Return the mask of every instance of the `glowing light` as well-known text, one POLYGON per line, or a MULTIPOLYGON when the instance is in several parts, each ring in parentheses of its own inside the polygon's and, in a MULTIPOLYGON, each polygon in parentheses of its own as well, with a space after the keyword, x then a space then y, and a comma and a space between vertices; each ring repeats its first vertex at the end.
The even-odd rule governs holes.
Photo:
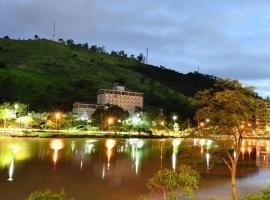
POLYGON ((172 118, 174 122, 178 119, 178 118, 175 114, 172 118))
POLYGON ((206 120, 206 123, 209 123, 210 121, 210 119, 208 117, 206 120))
POLYGON ((110 126, 113 122, 113 118, 108 118, 108 123, 110 126))
POLYGON ((141 122, 141 119, 137 116, 133 116, 132 119, 132 123, 136 125, 137 124, 141 122))
POLYGON ((200 127, 204 127, 205 125, 205 123, 204 122, 200 122, 200 127))
POLYGON ((58 112, 54 113, 55 120, 56 119, 60 119, 61 117, 61 112, 58 112))
POLYGON ((161 126, 164 126, 165 124, 164 120, 163 122, 162 120, 160 123, 161 126))

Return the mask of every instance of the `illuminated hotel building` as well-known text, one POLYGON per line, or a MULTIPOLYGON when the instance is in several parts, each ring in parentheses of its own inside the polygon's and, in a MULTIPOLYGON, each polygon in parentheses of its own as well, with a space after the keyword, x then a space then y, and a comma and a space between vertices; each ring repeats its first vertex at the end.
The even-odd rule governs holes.
POLYGON ((104 105, 109 104, 116 105, 126 110, 131 114, 133 114, 135 111, 136 107, 141 108, 143 108, 143 93, 126 91, 124 86, 116 86, 111 90, 105 89, 101 89, 98 91, 97 100, 97 104, 100 105, 104 105))
POLYGON ((116 85, 118 86, 114 86, 112 90, 108 89, 101 89, 98 91, 97 100, 97 104, 91 104, 76 102, 73 105, 73 113, 77 114, 80 118, 85 119, 83 118, 88 118, 88 116, 92 115, 97 108, 102 108, 109 104, 114 105, 116 105, 126 110, 131 114, 134 114, 136 108, 143 108, 143 93, 128 91, 126 90, 124 86, 122 86, 116 85))

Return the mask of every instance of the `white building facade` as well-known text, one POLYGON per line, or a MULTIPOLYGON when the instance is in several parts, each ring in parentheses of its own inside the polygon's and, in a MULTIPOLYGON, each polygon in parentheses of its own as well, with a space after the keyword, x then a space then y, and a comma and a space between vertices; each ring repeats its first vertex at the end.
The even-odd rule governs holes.
POLYGON ((114 86, 112 90, 108 89, 101 89, 98 91, 97 100, 97 104, 91 104, 76 102, 73 105, 73 113, 75 113, 80 118, 84 120, 84 119, 89 117, 90 116, 94 113, 96 109, 100 108, 104 108, 107 104, 116 105, 126 110, 131 114, 135 113, 136 108, 143 108, 143 93, 136 92, 126 91, 124 86, 114 86))
POLYGON ((131 114, 134 114, 136 108, 143 108, 143 93, 126 91, 124 86, 117 86, 112 89, 113 90, 105 89, 101 89, 98 91, 97 100, 97 104, 100 105, 104 105, 109 104, 116 105, 126 110, 131 114))

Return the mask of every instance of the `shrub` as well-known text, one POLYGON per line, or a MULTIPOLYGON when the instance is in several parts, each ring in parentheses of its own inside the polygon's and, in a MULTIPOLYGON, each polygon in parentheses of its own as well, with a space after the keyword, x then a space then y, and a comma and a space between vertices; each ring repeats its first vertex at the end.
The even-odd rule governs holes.
POLYGON ((268 185, 268 187, 266 189, 262 190, 260 194, 256 195, 249 195, 241 200, 269 200, 270 198, 270 185, 268 185))
POLYGON ((66 194, 64 190, 62 190, 58 193, 54 193, 49 190, 48 190, 44 192, 40 191, 36 191, 32 192, 28 198, 25 200, 75 200, 73 199, 69 199, 66 194))

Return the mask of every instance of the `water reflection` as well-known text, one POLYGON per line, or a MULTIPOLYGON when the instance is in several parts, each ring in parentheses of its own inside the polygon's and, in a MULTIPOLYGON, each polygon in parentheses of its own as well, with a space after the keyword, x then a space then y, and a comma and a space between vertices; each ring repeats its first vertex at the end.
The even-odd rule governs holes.
POLYGON ((50 148, 53 150, 53 154, 52 159, 55 166, 59 158, 58 157, 58 151, 64 148, 64 142, 62 140, 58 139, 53 139, 50 144, 50 148))
POLYGON ((108 171, 110 167, 110 162, 112 154, 112 150, 115 146, 116 144, 116 140, 111 139, 107 139, 109 140, 106 140, 107 154, 107 167, 108 171))
MULTIPOLYGON (((225 165, 215 165, 212 149, 216 147, 214 142, 210 140, 197 138, 191 139, 169 139, 155 140, 133 139, 18 139, 14 138, 10 139, 4 139, 0 138, 0 173, 4 173, 4 178, 2 178, 3 184, 13 181, 12 184, 20 184, 24 174, 28 174, 31 179, 26 187, 30 189, 39 181, 38 177, 45 174, 49 177, 44 177, 44 188, 55 187, 51 183, 52 178, 57 177, 53 180, 64 187, 74 182, 78 185, 83 183, 82 188, 99 188, 101 192, 98 194, 100 195, 116 188, 120 191, 137 191, 138 195, 145 191, 145 181, 155 172, 161 168, 170 168, 175 170, 180 163, 191 162, 203 176, 202 181, 213 180, 210 178, 217 177, 223 183, 229 180, 229 174, 225 165), (190 153, 183 149, 187 145, 198 156, 195 158, 182 158, 190 153), (32 172, 42 175, 31 176, 32 172), (57 164, 57 174, 54 169, 57 164), (225 177, 223 180, 219 177, 225 177), (126 182, 130 183, 130 187, 126 182)), ((266 140, 244 140, 241 147, 240 161, 245 165, 239 165, 239 171, 242 177, 251 177, 256 175, 257 171, 263 168, 270 169, 270 141, 266 140)), ((216 181, 208 182, 213 188, 217 188, 216 181)), ((252 182, 248 182, 251 184, 245 184, 252 187, 252 182)), ((261 180, 262 184, 266 180, 261 180)), ((206 185, 202 185, 202 190, 206 185)), ((0 189, 0 194, 4 191, 0 189)), ((86 199, 82 197, 77 199, 86 199)))
POLYGON ((9 178, 6 180, 10 181, 13 181, 14 165, 14 159, 12 159, 9 169, 9 178))

